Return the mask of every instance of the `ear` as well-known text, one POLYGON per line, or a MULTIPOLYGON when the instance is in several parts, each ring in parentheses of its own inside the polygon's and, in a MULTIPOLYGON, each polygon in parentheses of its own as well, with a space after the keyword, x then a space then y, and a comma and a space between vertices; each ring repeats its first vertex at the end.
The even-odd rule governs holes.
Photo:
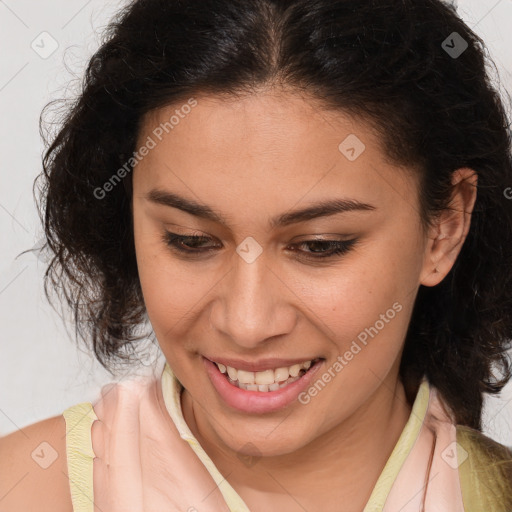
POLYGON ((459 254, 470 228, 471 217, 477 194, 477 188, 478 176, 474 170, 467 168, 460 168, 452 174, 452 194, 449 206, 441 213, 437 222, 429 231, 423 267, 421 275, 420 284, 427 286, 435 286, 444 279, 453 266, 459 254))

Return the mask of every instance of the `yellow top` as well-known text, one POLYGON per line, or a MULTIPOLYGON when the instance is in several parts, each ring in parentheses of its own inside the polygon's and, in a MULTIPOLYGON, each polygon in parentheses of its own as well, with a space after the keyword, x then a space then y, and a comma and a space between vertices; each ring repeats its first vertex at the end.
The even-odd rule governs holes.
MULTIPOLYGON (((93 461, 94 455, 91 438, 91 425, 97 418, 91 402, 85 402, 67 408, 63 413, 66 423, 66 443, 70 488, 74 512, 94 512, 93 494, 93 461)), ((381 511, 392 486, 404 462, 416 441, 428 407, 430 390, 427 380, 423 380, 420 386, 408 421, 374 488, 370 498, 363 512, 374 512, 381 511)), ((188 442, 218 485, 231 512, 250 512, 241 498, 222 475, 192 433, 184 419, 181 407, 180 397, 183 387, 166 362, 162 377, 162 391, 166 407, 182 438, 188 442)))
POLYGON ((66 423, 66 446, 68 469, 68 475, 70 483, 70 487, 73 506, 73 512, 94 512, 93 493, 93 459, 95 455, 92 448, 91 433, 91 426, 97 417, 90 402, 85 402, 70 407, 63 412, 66 423))

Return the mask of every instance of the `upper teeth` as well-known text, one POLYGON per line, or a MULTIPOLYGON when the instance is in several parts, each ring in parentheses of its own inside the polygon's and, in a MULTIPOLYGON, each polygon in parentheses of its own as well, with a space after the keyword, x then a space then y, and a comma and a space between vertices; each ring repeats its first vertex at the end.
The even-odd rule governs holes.
POLYGON ((309 369, 312 363, 312 360, 292 365, 288 367, 283 367, 257 372, 252 372, 238 369, 218 363, 215 363, 222 373, 227 373, 233 381, 238 380, 239 382, 244 384, 269 385, 275 382, 281 382, 285 381, 290 377, 296 377, 302 368, 309 369))

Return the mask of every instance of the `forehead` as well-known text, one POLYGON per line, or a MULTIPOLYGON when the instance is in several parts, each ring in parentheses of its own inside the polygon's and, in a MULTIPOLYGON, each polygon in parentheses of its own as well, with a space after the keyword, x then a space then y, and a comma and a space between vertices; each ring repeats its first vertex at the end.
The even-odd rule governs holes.
POLYGON ((206 203, 220 205, 236 195, 246 200, 239 203, 256 207, 262 198, 273 198, 275 205, 291 206, 298 201, 323 199, 328 194, 353 196, 362 201, 378 202, 410 196, 412 183, 404 177, 404 170, 389 162, 382 148, 380 139, 371 126, 342 112, 322 109, 316 101, 287 93, 267 93, 229 99, 209 96, 199 96, 154 110, 143 118, 138 139, 138 148, 151 139, 153 148, 137 166, 142 172, 135 172, 133 181, 146 190, 156 187, 179 190, 185 194, 194 195, 206 203))
POLYGON ((315 147, 321 152, 329 143, 336 143, 344 133, 356 133, 373 145, 380 145, 380 140, 369 124, 357 119, 342 111, 327 110, 321 106, 318 100, 287 92, 268 92, 237 97, 197 96, 156 109, 148 113, 142 120, 139 136, 143 136, 153 133, 159 140, 163 136, 172 145, 173 141, 181 146, 185 143, 197 147, 204 146, 208 149, 239 146, 249 153, 258 149, 281 152, 293 148, 298 152, 312 152, 315 147))

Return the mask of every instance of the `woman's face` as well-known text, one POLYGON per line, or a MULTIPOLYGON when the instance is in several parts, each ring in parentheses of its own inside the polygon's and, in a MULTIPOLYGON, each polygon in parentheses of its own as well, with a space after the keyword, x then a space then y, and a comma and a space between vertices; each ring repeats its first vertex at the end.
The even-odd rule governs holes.
POLYGON ((297 95, 270 93, 229 101, 206 97, 154 111, 145 118, 137 142, 141 157, 133 176, 133 206, 134 232, 139 275, 150 321, 165 357, 185 389, 184 401, 193 408, 196 424, 234 451, 278 455, 297 450, 344 422, 369 405, 373 397, 392 395, 397 379, 399 361, 417 289, 434 268, 425 255, 428 242, 421 229, 417 203, 417 183, 414 175, 387 162, 377 137, 367 125, 338 113, 322 111, 297 95), (235 389, 220 372, 214 373, 213 382, 222 382, 220 393, 209 376, 205 358, 211 361, 237 360, 235 367, 262 369, 286 367, 295 362, 322 359, 306 387, 300 378, 292 389, 264 392, 235 389), (324 203, 349 201, 366 204, 367 208, 312 210, 309 214, 293 215, 324 203), (166 231, 183 236, 201 236, 205 239, 185 240, 172 247, 166 243, 166 231), (192 202, 202 207, 195 215, 183 206, 192 202), (337 243, 347 251, 329 257, 337 243), (183 198, 171 207, 170 194, 183 198))

